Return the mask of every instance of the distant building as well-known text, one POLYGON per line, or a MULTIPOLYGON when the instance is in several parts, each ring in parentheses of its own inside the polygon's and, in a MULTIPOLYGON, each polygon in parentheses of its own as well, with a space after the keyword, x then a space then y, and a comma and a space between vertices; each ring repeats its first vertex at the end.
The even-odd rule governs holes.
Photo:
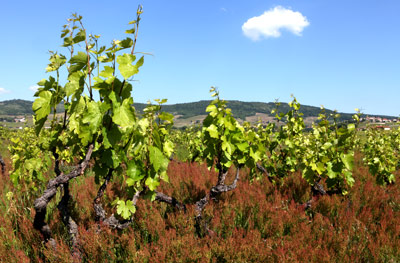
POLYGON ((21 118, 15 118, 14 120, 16 123, 21 122, 21 123, 25 123, 26 121, 25 117, 21 118))
POLYGON ((387 126, 379 125, 372 127, 376 129, 386 130, 390 130, 391 128, 387 126))

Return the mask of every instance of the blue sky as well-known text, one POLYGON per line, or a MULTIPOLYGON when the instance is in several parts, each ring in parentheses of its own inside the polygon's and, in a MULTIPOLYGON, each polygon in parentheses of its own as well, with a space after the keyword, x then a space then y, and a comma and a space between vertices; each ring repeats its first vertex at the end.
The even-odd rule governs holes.
POLYGON ((125 38, 124 32, 128 27, 127 23, 134 19, 138 4, 143 4, 143 12, 136 51, 148 52, 154 55, 145 57, 145 62, 134 83, 133 97, 137 103, 158 98, 167 98, 169 103, 179 103, 210 99, 209 92, 210 85, 218 87, 223 98, 233 100, 270 102, 276 100, 288 102, 292 93, 303 104, 336 109, 341 112, 354 112, 354 108, 361 108, 364 113, 399 116, 400 112, 400 0, 295 0, 291 1, 279 0, 270 1, 252 0, 243 1, 223 0, 183 0, 167 1, 163 0, 123 1, 18 1, 2 1, 0 12, 1 51, 0 76, 0 100, 19 99, 34 100, 32 88, 40 80, 49 76, 44 72, 49 58, 48 49, 68 54, 61 46, 60 32, 68 17, 75 12, 83 16, 83 23, 89 33, 100 34, 104 45, 112 40, 125 38))

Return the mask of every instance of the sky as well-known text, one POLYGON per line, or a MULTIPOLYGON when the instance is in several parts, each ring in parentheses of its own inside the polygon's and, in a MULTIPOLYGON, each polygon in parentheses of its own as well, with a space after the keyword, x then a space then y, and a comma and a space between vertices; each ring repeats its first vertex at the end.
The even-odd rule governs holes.
POLYGON ((1 54, 0 73, 0 101, 15 99, 34 100, 34 92, 37 82, 49 76, 45 71, 48 61, 50 50, 67 55, 69 51, 62 47, 61 29, 73 12, 82 16, 84 25, 88 33, 101 35, 100 42, 107 45, 114 39, 125 39, 128 22, 135 19, 137 6, 142 3, 143 11, 136 51, 151 53, 144 56, 144 64, 133 83, 133 97, 136 103, 166 97, 170 104, 212 99, 209 93, 210 86, 217 86, 223 99, 255 102, 290 101, 292 93, 301 104, 324 107, 351 114, 357 107, 367 114, 400 116, 400 0, 248 0, 244 1, 226 0, 176 0, 108 1, 100 0, 75 1, 35 1, 1 0, 0 19, 0 50, 1 54))

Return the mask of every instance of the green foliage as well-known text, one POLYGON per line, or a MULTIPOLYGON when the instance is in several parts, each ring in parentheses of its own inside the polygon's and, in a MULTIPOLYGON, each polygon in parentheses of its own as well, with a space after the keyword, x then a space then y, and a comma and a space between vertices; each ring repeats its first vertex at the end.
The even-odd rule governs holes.
MULTIPOLYGON (((323 107, 319 117, 319 124, 314 124, 312 133, 304 139, 304 149, 302 161, 302 169, 303 177, 312 185, 319 182, 323 178, 326 182, 329 190, 338 190, 345 194, 347 193, 347 187, 352 187, 355 181, 353 177, 354 155, 356 132, 356 124, 343 125, 339 127, 337 121, 340 114, 329 114, 333 121, 329 121, 323 107)), ((358 120, 359 115, 355 115, 353 119, 358 120)))
POLYGON ((146 186, 151 191, 155 191, 161 180, 168 182, 169 180, 167 173, 169 158, 172 154, 175 147, 169 137, 169 131, 173 123, 173 116, 161 111, 162 104, 166 102, 166 100, 161 101, 157 100, 158 105, 149 105, 145 110, 143 117, 138 123, 138 128, 134 137, 132 137, 132 144, 128 153, 130 160, 128 168, 130 172, 129 173, 129 185, 135 185, 138 190, 142 190, 142 186, 146 186))
POLYGON ((202 156, 206 161, 209 168, 213 166, 216 160, 216 169, 220 172, 226 172, 229 167, 233 165, 237 167, 243 166, 246 162, 249 151, 248 145, 245 140, 243 132, 244 128, 233 117, 230 109, 226 107, 226 101, 220 99, 218 91, 214 88, 211 88, 212 96, 217 98, 205 109, 209 113, 203 122, 202 134, 203 138, 203 143, 205 147, 202 156))
MULTIPOLYGON (((300 111, 300 105, 295 98, 289 104, 290 109, 286 114, 274 109, 275 117, 283 124, 276 128, 274 124, 270 124, 264 127, 260 124, 254 129, 249 128, 250 134, 255 131, 257 136, 252 135, 247 140, 253 145, 262 144, 264 148, 260 147, 258 148, 261 159, 262 165, 266 170, 271 178, 275 178, 275 181, 288 175, 288 173, 301 170, 304 178, 312 187, 323 179, 327 184, 328 190, 339 191, 343 193, 347 193, 347 187, 352 187, 354 183, 352 172, 354 160, 354 148, 356 144, 356 124, 343 125, 339 126, 338 120, 340 116, 337 113, 329 114, 333 121, 328 120, 326 112, 323 108, 319 116, 318 123, 315 123, 311 132, 306 132, 303 119, 303 115, 300 111)), ((359 115, 354 115, 355 120, 359 119, 359 115)), ((277 103, 277 109, 281 104, 277 103)))
POLYGON ((204 150, 204 145, 202 142, 202 138, 201 127, 190 126, 183 131, 179 130, 175 130, 171 131, 171 140, 175 143, 176 147, 175 151, 178 159, 184 161, 188 161, 192 162, 196 161, 201 162, 201 154, 204 150))
MULTIPOLYGON (((277 182, 291 173, 301 170, 304 179, 313 187, 322 181, 326 183, 328 191, 346 194, 355 182, 353 174, 355 147, 361 143, 357 133, 357 129, 360 117, 360 113, 353 115, 353 123, 345 124, 339 122, 340 115, 335 112, 329 114, 323 107, 317 121, 310 132, 305 130, 303 115, 300 111, 300 103, 294 98, 289 104, 290 110, 285 113, 279 112, 276 108, 273 112, 279 123, 253 126, 246 122, 242 126, 234 118, 225 101, 219 99, 219 93, 212 88, 213 96, 217 97, 206 109, 209 113, 204 121, 201 133, 191 128, 182 133, 176 131, 174 139, 178 145, 185 145, 188 152, 187 160, 205 160, 210 168, 215 164, 217 171, 226 171, 231 165, 249 167, 252 178, 257 174, 257 162, 267 171, 269 179, 277 182)), ((393 173, 399 165, 398 158, 398 132, 387 136, 386 143, 381 139, 381 150, 391 147, 391 150, 379 155, 381 159, 371 157, 369 163, 372 173, 376 174, 379 168, 381 174, 387 173, 387 182, 391 182, 395 179, 393 173)), ((371 153, 380 152, 371 149, 371 153)), ((258 178, 263 175, 258 172, 258 178)), ((369 136, 370 139, 378 136, 369 136)), ((277 108, 281 105, 277 103, 277 108)))
POLYGON ((382 131, 372 127, 366 130, 366 139, 361 149, 364 156, 363 161, 368 165, 370 173, 377 177, 376 178, 377 183, 382 185, 395 183, 395 176, 394 172, 400 168, 400 128, 394 131, 382 131))
POLYGON ((41 141, 37 139, 32 128, 25 128, 24 130, 10 138, 11 143, 8 147, 11 155, 12 165, 12 170, 10 173, 10 178, 17 189, 21 190, 24 186, 28 187, 27 191, 23 191, 27 197, 33 196, 43 189, 46 183, 45 176, 52 164, 52 156, 50 152, 45 149, 48 144, 48 141, 45 136, 41 137, 41 141))
POLYGON ((303 115, 300 111, 300 103, 297 102, 296 98, 293 98, 293 101, 289 103, 290 110, 285 113, 281 112, 278 112, 278 107, 282 104, 278 103, 276 105, 276 109, 272 112, 278 120, 284 124, 277 128, 277 132, 272 132, 275 128, 273 124, 270 125, 263 129, 259 129, 260 133, 267 133, 259 136, 262 137, 267 150, 263 156, 263 164, 271 176, 279 178, 287 176, 289 172, 293 172, 299 169, 299 160, 303 150, 302 146, 305 126, 304 124, 303 115))
MULTIPOLYGON (((50 168, 50 156, 65 165, 74 163, 83 157, 92 144, 94 148, 91 158, 93 162, 96 182, 101 184, 104 177, 110 173, 126 182, 127 191, 132 197, 135 192, 149 191, 148 196, 153 195, 161 180, 168 181, 167 168, 174 146, 169 137, 169 131, 173 122, 173 115, 161 111, 161 106, 167 100, 156 100, 157 105, 148 105, 141 117, 137 116, 133 103, 132 86, 129 82, 139 71, 144 62, 143 56, 137 57, 134 52, 140 18, 142 11, 139 6, 136 19, 133 23, 134 29, 127 30, 128 34, 134 33, 135 39, 114 40, 109 47, 99 45, 100 36, 87 34, 80 15, 73 14, 64 27, 61 35, 63 46, 69 49, 69 57, 52 51, 46 71, 55 75, 40 81, 33 106, 36 136, 26 131, 27 140, 16 139, 12 147, 14 167, 12 177, 15 184, 24 181, 36 188, 38 183, 45 183, 42 174, 50 168), (63 68, 68 72, 66 85, 61 85, 60 72, 63 68), (52 113, 54 114, 49 129, 45 130, 44 125, 52 113), (62 116, 56 115, 59 104, 64 105, 62 116), (39 143, 40 147, 34 143, 28 145, 29 140, 39 143), (79 49, 83 42, 83 50, 79 49), (130 53, 123 53, 126 49, 130 53)), ((131 200, 117 200, 117 213, 126 219, 136 210, 131 200)))

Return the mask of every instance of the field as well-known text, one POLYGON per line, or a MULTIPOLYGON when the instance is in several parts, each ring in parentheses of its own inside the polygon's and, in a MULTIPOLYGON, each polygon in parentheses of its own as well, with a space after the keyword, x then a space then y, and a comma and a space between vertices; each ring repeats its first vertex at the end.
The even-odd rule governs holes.
POLYGON ((356 114, 344 116, 321 107, 317 117, 299 103, 295 97, 287 104, 259 104, 270 109, 256 112, 253 103, 228 102, 221 98, 218 88, 210 87, 211 101, 204 101, 179 106, 192 109, 178 114, 176 110, 165 111, 167 99, 155 99, 153 104, 134 106, 132 79, 144 65, 144 54, 135 50, 142 10, 139 4, 135 19, 125 32, 130 36, 122 40, 113 40, 109 47, 98 45, 100 35, 87 34, 80 15, 73 14, 60 34, 68 55, 50 51, 49 63, 45 70, 51 75, 39 82, 32 107, 34 126, 21 129, 0 128, 0 163, 3 170, 0 182, 0 262, 400 262, 400 188, 398 182, 400 166, 400 128, 386 129, 362 122, 361 112, 356 108, 356 114), (260 122, 253 118, 241 121, 255 115, 265 120, 260 122), (188 122, 182 124, 177 116, 185 117, 188 122), (182 129, 173 129, 174 121, 182 129))

